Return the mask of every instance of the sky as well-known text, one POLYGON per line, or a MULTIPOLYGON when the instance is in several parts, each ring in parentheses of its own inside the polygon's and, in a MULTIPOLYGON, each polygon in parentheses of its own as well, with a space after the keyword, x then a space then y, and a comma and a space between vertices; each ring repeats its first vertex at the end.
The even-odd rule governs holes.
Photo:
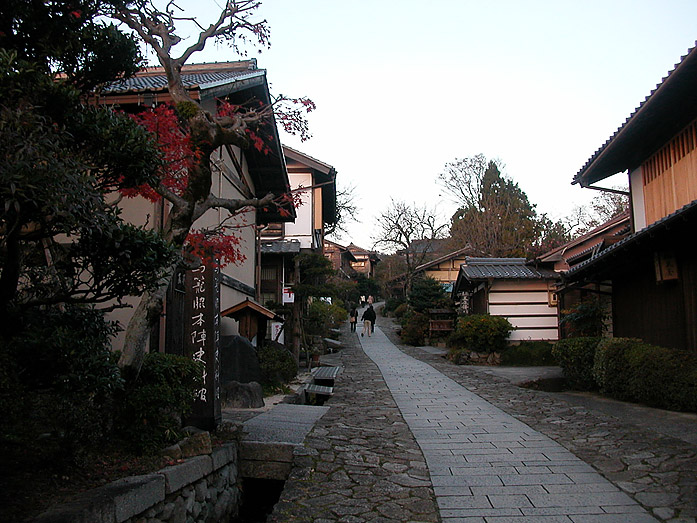
MULTIPOLYGON (((306 142, 282 133, 282 142, 336 168, 338 187, 352 187, 360 218, 337 241, 371 248, 377 232, 376 218, 389 207, 391 199, 433 209, 445 223, 456 209, 436 181, 447 162, 481 153, 504 163, 504 173, 518 183, 539 212, 559 220, 575 207, 589 202, 597 192, 570 184, 575 175, 697 41, 697 1, 543 0, 351 0, 264 0, 258 14, 271 28, 271 48, 260 53, 249 51, 266 73, 273 94, 310 97, 318 106, 308 117, 313 138, 306 142)), ((213 0, 177 1, 187 15, 207 21, 219 11, 213 0)), ((192 58, 191 63, 244 59, 223 46, 210 45, 192 58)), ((606 186, 626 185, 626 176, 619 175, 608 180, 606 186)))

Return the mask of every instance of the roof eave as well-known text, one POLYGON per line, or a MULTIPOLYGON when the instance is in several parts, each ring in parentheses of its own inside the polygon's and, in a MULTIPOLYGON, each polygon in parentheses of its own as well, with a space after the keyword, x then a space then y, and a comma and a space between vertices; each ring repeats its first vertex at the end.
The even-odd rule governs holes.
POLYGON ((572 183, 587 187, 596 182, 621 172, 634 169, 655 152, 672 137, 692 121, 697 113, 697 92, 694 88, 694 79, 697 75, 697 47, 692 47, 682 60, 632 114, 627 118, 625 122, 588 161, 575 176, 572 183))

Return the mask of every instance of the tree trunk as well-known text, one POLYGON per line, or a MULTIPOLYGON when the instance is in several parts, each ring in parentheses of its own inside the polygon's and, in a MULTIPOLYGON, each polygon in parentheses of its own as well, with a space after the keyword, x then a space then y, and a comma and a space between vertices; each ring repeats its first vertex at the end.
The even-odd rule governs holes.
POLYGON ((158 320, 163 309, 164 299, 176 268, 176 264, 169 267, 156 289, 144 293, 127 326, 122 353, 118 363, 120 368, 130 367, 139 373, 146 353, 148 339, 150 335, 152 325, 158 320))

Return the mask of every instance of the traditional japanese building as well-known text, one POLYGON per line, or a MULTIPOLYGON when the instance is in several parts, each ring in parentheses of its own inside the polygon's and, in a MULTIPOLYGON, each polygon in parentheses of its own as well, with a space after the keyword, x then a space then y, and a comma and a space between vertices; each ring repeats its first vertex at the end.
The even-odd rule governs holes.
POLYGON ((295 281, 293 258, 301 252, 323 253, 325 228, 336 220, 336 170, 332 166, 289 147, 283 145, 283 152, 289 175, 291 190, 300 196, 300 204, 295 211, 297 215, 294 221, 284 221, 272 222, 260 230, 261 275, 259 299, 261 303, 275 302, 284 304, 293 300, 290 288, 295 281))
MULTIPOLYGON (((194 310, 215 309, 211 322, 215 322, 215 332, 219 335, 239 334, 239 323, 231 318, 219 317, 219 311, 256 297, 258 257, 256 227, 272 222, 277 223, 295 219, 295 210, 290 206, 282 214, 274 208, 260 209, 249 208, 243 215, 232 219, 238 225, 234 232, 240 238, 239 248, 243 258, 239 263, 227 265, 216 271, 210 266, 195 276, 182 273, 174 277, 158 329, 153 330, 150 349, 181 352, 183 344, 194 337, 191 321, 183 319, 194 310), (205 289, 206 296, 197 294, 196 289, 205 289)), ((269 193, 280 195, 289 192, 290 184, 274 118, 264 124, 262 135, 270 137, 265 144, 267 154, 253 147, 244 150, 230 145, 221 147, 215 152, 212 191, 218 197, 235 199, 260 198, 269 193)), ((266 104, 271 102, 265 70, 257 68, 256 59, 236 62, 185 65, 182 70, 183 83, 190 96, 214 115, 221 100, 240 105, 254 100, 266 104)), ((91 101, 96 104, 111 105, 128 112, 134 113, 171 101, 164 69, 160 67, 147 67, 132 78, 111 84, 91 101)), ((122 216, 131 223, 157 229, 162 226, 169 205, 163 200, 152 202, 140 197, 122 200, 122 216)), ((229 219, 230 213, 223 209, 214 209, 205 213, 193 226, 194 230, 212 229, 229 219)), ((129 320, 133 309, 121 309, 110 315, 124 327, 129 320)), ((214 331, 208 331, 208 339, 215 339, 214 331)), ((119 338, 114 344, 117 349, 123 341, 119 338)))
POLYGON ((693 47, 616 132, 603 144, 574 177, 573 182, 585 187, 591 187, 614 174, 627 172, 631 198, 631 234, 573 267, 564 276, 563 297, 576 291, 604 293, 610 299, 613 336, 635 337, 659 345, 697 351, 697 243, 693 240, 697 223, 697 58, 697 50, 693 47))
POLYGON ((466 301, 462 305, 469 314, 486 314, 505 317, 515 328, 509 336, 509 341, 538 340, 555 340, 559 339, 558 324, 558 315, 555 291, 555 285, 561 276, 555 271, 536 267, 522 258, 485 258, 467 257, 465 263, 460 266, 459 272, 452 295, 457 299, 466 301))

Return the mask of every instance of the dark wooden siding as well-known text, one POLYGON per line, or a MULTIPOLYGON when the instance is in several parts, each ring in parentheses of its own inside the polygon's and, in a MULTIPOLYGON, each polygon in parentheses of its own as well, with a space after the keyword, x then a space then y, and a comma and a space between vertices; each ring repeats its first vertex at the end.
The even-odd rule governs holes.
POLYGON ((679 280, 656 283, 653 253, 645 252, 640 256, 635 257, 632 265, 624 267, 623 271, 613 276, 613 309, 614 335, 618 337, 635 337, 656 345, 697 351, 697 260, 694 247, 688 245, 676 246, 675 254, 679 273, 679 280))

